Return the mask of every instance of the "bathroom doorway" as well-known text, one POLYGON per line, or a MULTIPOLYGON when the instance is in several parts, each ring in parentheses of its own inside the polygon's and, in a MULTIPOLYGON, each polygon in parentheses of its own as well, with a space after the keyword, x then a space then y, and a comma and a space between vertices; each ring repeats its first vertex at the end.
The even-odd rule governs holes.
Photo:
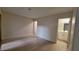
POLYGON ((57 40, 58 40, 65 43, 66 44, 65 48, 69 48, 68 47, 69 38, 68 40, 70 27, 70 22, 71 18, 61 18, 59 19, 58 20, 58 29, 57 36, 57 40))

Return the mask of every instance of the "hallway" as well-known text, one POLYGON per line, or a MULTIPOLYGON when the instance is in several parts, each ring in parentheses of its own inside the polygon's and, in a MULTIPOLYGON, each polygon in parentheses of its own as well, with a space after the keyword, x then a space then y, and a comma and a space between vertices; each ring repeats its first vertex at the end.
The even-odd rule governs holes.
POLYGON ((0 50, 4 50, 5 52, 5 50, 14 51, 66 51, 67 49, 67 43, 63 42, 59 40, 58 39, 56 43, 54 43, 40 38, 32 37, 25 38, 27 37, 24 38, 21 38, 21 39, 7 42, 7 41, 2 44, 2 49, 0 50))

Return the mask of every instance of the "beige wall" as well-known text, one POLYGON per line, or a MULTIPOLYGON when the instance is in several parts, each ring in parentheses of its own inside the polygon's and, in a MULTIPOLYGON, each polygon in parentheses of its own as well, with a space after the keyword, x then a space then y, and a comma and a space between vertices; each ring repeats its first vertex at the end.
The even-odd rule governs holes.
POLYGON ((30 19, 20 16, 9 13, 5 12, 2 12, 2 39, 14 38, 18 37, 31 36, 33 35, 33 21, 30 19))
POLYGON ((68 50, 70 50, 70 52, 73 48, 74 36, 75 25, 76 17, 76 10, 78 9, 74 9, 73 11, 72 18, 70 22, 70 27, 69 32, 70 32, 68 36, 68 37, 70 40, 68 41, 70 41, 68 46, 68 50))
POLYGON ((73 13, 72 25, 71 35, 71 39, 73 39, 71 42, 73 41, 72 46, 72 50, 77 51, 79 51, 79 9, 78 7, 75 11, 74 15, 73 13), (73 36, 73 34, 74 34, 74 35, 73 36))
POLYGON ((38 18, 37 29, 37 36, 50 41, 55 42, 56 41, 57 31, 57 27, 58 21, 55 17, 51 16, 47 17, 39 19, 38 18))

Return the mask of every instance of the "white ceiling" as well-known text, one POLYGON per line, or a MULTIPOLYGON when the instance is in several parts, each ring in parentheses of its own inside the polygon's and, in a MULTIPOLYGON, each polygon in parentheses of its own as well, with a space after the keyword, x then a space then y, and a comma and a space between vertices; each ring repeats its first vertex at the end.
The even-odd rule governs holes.
POLYGON ((38 18, 50 15, 58 14, 61 13, 68 12, 72 11, 73 8, 69 7, 31 7, 30 6, 31 10, 28 10, 29 7, 6 7, 1 9, 7 12, 13 13, 19 15, 31 18, 38 18))

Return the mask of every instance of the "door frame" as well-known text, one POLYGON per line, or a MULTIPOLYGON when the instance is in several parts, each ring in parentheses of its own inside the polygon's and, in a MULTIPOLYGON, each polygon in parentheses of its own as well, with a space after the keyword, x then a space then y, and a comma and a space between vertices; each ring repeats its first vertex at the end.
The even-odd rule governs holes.
MULTIPOLYGON (((72 25, 72 19, 73 15, 72 15, 68 17, 62 17, 57 19, 59 19, 70 18, 69 22, 69 26, 67 38, 67 51, 71 50, 70 51, 73 49, 70 49, 70 45, 72 45, 72 42, 69 42, 73 39, 71 39, 71 35, 72 25)), ((73 14, 73 13, 72 12, 72 14, 73 14)), ((58 20, 58 22, 59 22, 59 21, 58 20)), ((58 35, 57 34, 57 36, 58 36, 58 35)), ((63 41, 64 41, 64 40, 63 39, 63 41)), ((66 41, 65 40, 65 42, 66 42, 66 41)))

